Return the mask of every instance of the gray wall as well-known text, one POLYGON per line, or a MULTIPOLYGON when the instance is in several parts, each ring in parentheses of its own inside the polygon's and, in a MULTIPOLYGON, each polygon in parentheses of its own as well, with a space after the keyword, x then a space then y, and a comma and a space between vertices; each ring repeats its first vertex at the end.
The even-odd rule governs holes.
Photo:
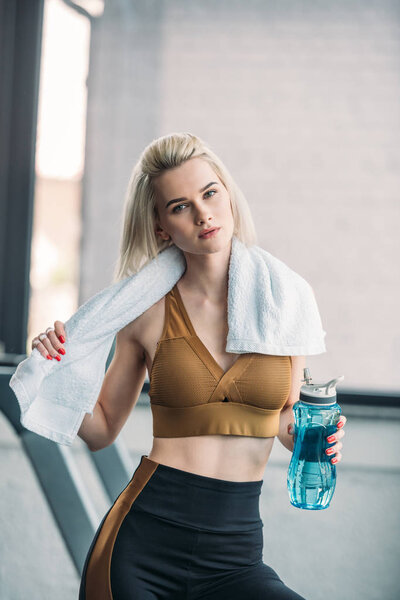
POLYGON ((248 198, 259 236, 259 244, 309 280, 315 291, 326 335, 327 353, 307 359, 315 382, 345 374, 341 389, 400 390, 400 314, 398 310, 400 283, 399 259, 400 175, 400 96, 399 3, 385 1, 328 3, 324 1, 272 3, 263 0, 229 1, 115 1, 106 3, 104 14, 93 28, 89 86, 81 280, 81 303, 111 281, 113 265, 117 257, 124 194, 132 168, 144 147, 154 138, 174 131, 189 130, 204 138, 223 159, 248 198))

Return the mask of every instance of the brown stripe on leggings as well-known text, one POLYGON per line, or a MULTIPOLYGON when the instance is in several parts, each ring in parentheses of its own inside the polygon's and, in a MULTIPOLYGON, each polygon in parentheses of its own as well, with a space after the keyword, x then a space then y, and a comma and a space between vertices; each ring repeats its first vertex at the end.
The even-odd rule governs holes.
POLYGON ((115 542, 118 532, 123 520, 129 511, 134 501, 150 479, 157 468, 159 463, 155 462, 143 455, 141 461, 128 485, 119 496, 110 510, 104 522, 90 556, 87 568, 85 581, 86 585, 86 600, 112 600, 112 595, 110 574, 111 558, 115 542))

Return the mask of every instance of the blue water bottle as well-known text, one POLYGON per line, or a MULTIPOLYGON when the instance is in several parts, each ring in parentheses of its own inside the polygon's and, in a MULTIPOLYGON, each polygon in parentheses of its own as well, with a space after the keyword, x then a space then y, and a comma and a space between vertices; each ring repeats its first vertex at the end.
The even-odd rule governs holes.
POLYGON ((326 448, 337 442, 328 443, 326 438, 337 430, 336 426, 340 417, 341 409, 336 400, 336 386, 338 382, 344 379, 343 375, 324 384, 311 384, 310 368, 305 368, 303 381, 307 382, 300 388, 300 399, 292 406, 295 420, 294 427, 294 448, 287 475, 287 485, 291 504, 296 507, 305 509, 316 510, 328 508, 336 486, 336 466, 329 461, 333 458, 325 453, 326 448))

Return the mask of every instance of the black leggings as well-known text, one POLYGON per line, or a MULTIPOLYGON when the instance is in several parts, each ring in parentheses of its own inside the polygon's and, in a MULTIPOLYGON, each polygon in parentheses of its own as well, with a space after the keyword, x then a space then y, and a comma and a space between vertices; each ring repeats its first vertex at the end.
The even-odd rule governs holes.
POLYGON ((164 465, 142 455, 140 462, 131 479, 102 520, 89 549, 84 566, 78 600, 225 600, 306 600, 285 585, 274 570, 263 562, 263 525, 259 511, 259 498, 263 481, 234 482, 199 475, 164 465))

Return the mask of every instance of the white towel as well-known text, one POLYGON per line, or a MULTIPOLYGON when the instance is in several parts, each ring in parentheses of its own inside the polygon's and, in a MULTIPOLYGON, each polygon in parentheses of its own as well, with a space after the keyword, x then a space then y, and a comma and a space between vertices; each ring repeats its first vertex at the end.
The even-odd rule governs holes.
MULTIPOLYGON (((186 270, 186 261, 183 253, 177 246, 171 245, 136 273, 103 289, 81 305, 65 324, 66 340, 64 345, 66 352, 60 362, 46 360, 36 348, 17 367, 9 383, 17 397, 21 411, 21 422, 24 427, 60 444, 71 445, 86 413, 92 414, 104 379, 106 362, 116 333, 168 293, 186 270)), ((225 351, 233 353, 256 353, 279 355, 311 355, 326 352, 324 340, 325 335, 313 290, 306 280, 268 252, 255 245, 248 247, 233 235, 228 276, 228 332, 225 351)))

